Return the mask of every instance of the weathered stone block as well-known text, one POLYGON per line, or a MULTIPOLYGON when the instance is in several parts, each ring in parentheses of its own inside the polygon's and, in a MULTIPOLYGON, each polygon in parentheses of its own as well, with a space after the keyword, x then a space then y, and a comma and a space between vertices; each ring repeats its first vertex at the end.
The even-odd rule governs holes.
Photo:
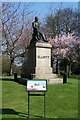
MULTIPOLYGON (((51 83, 50 80, 54 80, 54 78, 56 79, 57 77, 58 76, 52 73, 51 62, 51 48, 52 48, 51 44, 44 42, 45 43, 35 42, 37 43, 33 43, 28 46, 28 58, 27 65, 27 69, 26 74, 27 72, 27 78, 36 79, 45 79, 49 80, 49 83, 51 83)), ((58 81, 57 82, 58 84, 58 81)))

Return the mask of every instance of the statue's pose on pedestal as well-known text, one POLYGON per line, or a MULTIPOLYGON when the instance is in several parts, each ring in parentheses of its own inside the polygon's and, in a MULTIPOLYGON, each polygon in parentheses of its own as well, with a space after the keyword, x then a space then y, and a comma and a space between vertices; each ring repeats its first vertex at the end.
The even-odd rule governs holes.
POLYGON ((40 25, 38 21, 38 17, 35 17, 35 20, 32 24, 33 32, 33 36, 31 42, 47 42, 47 40, 45 38, 44 33, 43 35, 40 31, 40 25))

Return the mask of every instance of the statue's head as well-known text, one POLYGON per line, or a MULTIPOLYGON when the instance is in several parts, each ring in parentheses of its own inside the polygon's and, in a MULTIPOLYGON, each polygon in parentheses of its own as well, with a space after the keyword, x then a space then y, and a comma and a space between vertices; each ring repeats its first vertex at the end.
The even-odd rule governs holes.
POLYGON ((38 21, 38 17, 35 17, 35 21, 38 21))

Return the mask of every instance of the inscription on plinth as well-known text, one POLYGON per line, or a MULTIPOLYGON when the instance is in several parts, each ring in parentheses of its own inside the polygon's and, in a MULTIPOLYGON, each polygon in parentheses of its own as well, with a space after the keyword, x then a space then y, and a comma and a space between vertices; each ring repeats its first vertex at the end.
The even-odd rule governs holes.
POLYGON ((48 56, 42 56, 38 55, 38 58, 41 59, 46 59, 50 57, 48 56))

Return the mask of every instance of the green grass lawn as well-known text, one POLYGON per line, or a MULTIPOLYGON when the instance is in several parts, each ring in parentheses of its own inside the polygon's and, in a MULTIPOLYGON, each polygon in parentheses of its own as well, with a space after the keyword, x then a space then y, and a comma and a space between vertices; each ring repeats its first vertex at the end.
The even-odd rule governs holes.
MULTIPOLYGON (((46 93, 46 118, 77 118, 78 116, 78 80, 76 79, 70 78, 72 79, 69 79, 67 84, 52 85, 48 85, 48 91, 46 93)), ((26 87, 13 81, 3 80, 2 83, 2 100, 3 118, 27 118, 28 116, 28 105, 27 98, 28 93, 26 91, 26 87)), ((31 96, 30 99, 30 114, 34 119, 34 117, 39 118, 39 116, 43 117, 43 105, 44 107, 43 101, 43 97, 39 96, 31 96)))

